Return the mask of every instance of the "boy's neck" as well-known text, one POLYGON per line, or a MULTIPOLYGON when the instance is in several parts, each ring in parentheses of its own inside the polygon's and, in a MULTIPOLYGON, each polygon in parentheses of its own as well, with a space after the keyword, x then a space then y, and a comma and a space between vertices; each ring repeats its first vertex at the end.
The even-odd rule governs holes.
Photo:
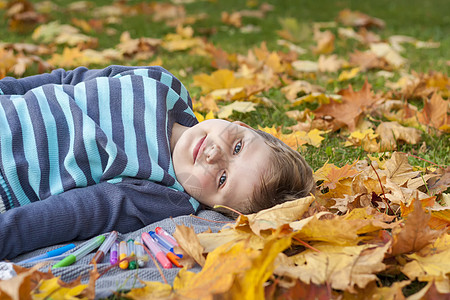
POLYGON ((172 154, 175 146, 179 139, 186 130, 190 128, 185 126, 184 126, 178 123, 174 122, 172 129, 170 140, 170 150, 172 154))

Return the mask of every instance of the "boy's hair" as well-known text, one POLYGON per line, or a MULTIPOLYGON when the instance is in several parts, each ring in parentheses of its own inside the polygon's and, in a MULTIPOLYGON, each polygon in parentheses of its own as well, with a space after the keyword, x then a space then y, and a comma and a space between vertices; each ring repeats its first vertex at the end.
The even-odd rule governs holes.
POLYGON ((255 189, 252 196, 249 200, 249 204, 245 213, 254 213, 285 202, 308 196, 315 193, 316 185, 313 176, 313 171, 304 158, 296 151, 277 138, 270 134, 260 130, 253 130, 262 137, 263 137, 266 143, 271 148, 272 154, 268 162, 268 168, 260 180, 260 186, 255 189))

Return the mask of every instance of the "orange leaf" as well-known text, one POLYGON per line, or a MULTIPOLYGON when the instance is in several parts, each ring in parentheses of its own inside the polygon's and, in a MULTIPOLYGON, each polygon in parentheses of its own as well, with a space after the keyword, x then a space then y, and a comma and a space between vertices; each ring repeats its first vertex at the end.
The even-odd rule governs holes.
POLYGON ((415 252, 420 250, 434 241, 443 231, 432 230, 428 225, 428 222, 430 218, 430 215, 425 213, 420 202, 414 199, 411 204, 415 208, 408 216, 404 223, 404 227, 397 227, 393 229, 393 243, 390 252, 392 255, 396 255, 411 252, 415 252))
POLYGON ((371 86, 366 79, 364 86, 360 91, 355 92, 350 84, 349 89, 342 90, 338 93, 342 96, 342 102, 338 103, 331 99, 330 104, 324 104, 314 111, 317 116, 322 117, 330 116, 334 118, 334 131, 346 125, 350 131, 355 131, 358 122, 363 113, 370 109, 379 99, 379 97, 375 96, 371 90, 371 86))

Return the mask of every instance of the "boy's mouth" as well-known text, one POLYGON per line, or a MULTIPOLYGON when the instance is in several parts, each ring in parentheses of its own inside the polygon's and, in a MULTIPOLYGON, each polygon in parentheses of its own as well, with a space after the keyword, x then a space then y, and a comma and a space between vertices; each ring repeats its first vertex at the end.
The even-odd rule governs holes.
POLYGON ((193 151, 193 159, 194 163, 195 163, 198 157, 201 153, 201 147, 203 144, 206 138, 206 136, 202 138, 201 138, 194 148, 193 151))

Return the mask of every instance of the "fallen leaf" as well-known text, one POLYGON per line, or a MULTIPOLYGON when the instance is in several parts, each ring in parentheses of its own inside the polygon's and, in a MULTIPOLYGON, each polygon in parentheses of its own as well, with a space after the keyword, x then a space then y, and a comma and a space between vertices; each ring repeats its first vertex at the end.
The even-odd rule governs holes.
POLYGON ((253 82, 252 80, 244 78, 235 78, 233 71, 225 69, 215 71, 210 75, 205 74, 195 75, 194 78, 194 85, 202 88, 202 92, 206 94, 214 90, 221 89, 241 88, 244 86, 252 84, 253 82))
POLYGON ((386 161, 384 165, 388 178, 392 181, 400 186, 402 185, 411 178, 415 178, 420 172, 418 171, 414 171, 411 165, 409 164, 408 159, 406 154, 397 152, 394 152, 391 158, 386 161))
POLYGON ((204 266, 205 262, 205 259, 203 255, 204 250, 199 241, 198 238, 193 229, 184 225, 177 225, 175 231, 173 235, 177 241, 180 247, 196 261, 200 266, 204 266))
POLYGON ((245 113, 249 112, 254 111, 257 104, 252 102, 238 101, 236 101, 226 106, 222 106, 219 110, 217 114, 218 117, 222 119, 227 118, 235 111, 245 113))
POLYGON ((347 26, 364 27, 369 27, 374 26, 379 28, 383 28, 385 27, 385 23, 383 20, 376 18, 370 16, 365 14, 358 11, 352 11, 349 9, 345 9, 339 12, 338 21, 347 26))
POLYGON ((301 218, 303 214, 307 211, 310 205, 315 200, 314 196, 307 196, 299 199, 286 202, 250 215, 245 215, 245 218, 239 216, 235 226, 241 226, 247 222, 252 230, 256 235, 260 235, 261 231, 269 229, 276 229, 281 226, 297 220, 301 218))
POLYGON ((392 230, 393 242, 389 253, 394 256, 400 254, 419 251, 434 241, 441 235, 442 231, 433 230, 427 225, 431 215, 425 213, 420 203, 420 201, 414 200, 411 205, 414 205, 414 211, 407 216, 403 227, 397 227, 392 230))
POLYGON ((126 294, 126 298, 135 300, 156 299, 167 298, 171 295, 172 291, 172 286, 170 285, 159 282, 141 281, 144 287, 131 289, 131 291, 126 294))
POLYGON ((449 100, 444 100, 438 93, 434 93, 430 100, 426 100, 422 111, 418 115, 418 119, 420 123, 448 132, 450 132, 450 128, 446 127, 450 124, 450 119, 448 115, 449 100))
POLYGON ((386 265, 382 263, 385 253, 390 245, 389 243, 382 247, 375 247, 370 245, 352 246, 347 247, 326 245, 315 245, 320 252, 316 252, 309 249, 291 258, 296 262, 297 266, 293 267, 280 266, 275 270, 276 274, 300 279, 303 283, 319 285, 329 283, 333 289, 348 291, 352 293, 356 293, 356 287, 365 288, 367 284, 376 280, 376 273, 385 269, 386 265))
POLYGON ((314 40, 316 41, 317 45, 317 46, 313 48, 313 52, 317 54, 328 54, 334 51, 334 44, 335 38, 334 34, 330 31, 328 30, 321 32, 323 31, 316 30, 314 33, 314 40))

